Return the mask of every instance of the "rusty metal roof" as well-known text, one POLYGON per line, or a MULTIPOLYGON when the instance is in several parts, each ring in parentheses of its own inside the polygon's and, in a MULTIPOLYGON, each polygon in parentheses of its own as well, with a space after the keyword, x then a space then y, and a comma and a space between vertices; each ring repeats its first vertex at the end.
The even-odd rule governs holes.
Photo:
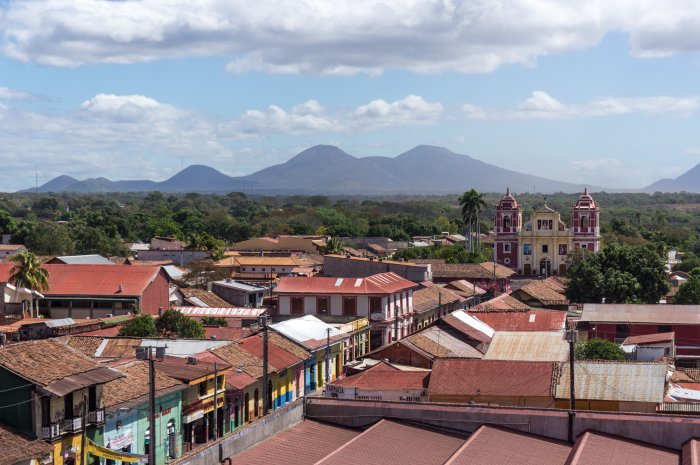
POLYGON ((392 272, 377 274, 364 278, 320 277, 283 277, 275 289, 275 294, 334 294, 357 295, 386 295, 415 288, 419 285, 392 272))
MULTIPOLYGON (((641 402, 662 403, 664 399, 667 367, 665 363, 615 362, 593 361, 577 361, 575 365, 575 390, 577 399, 634 402, 641 402)), ((561 369, 561 374, 555 387, 555 398, 568 399, 570 391, 569 371, 569 363, 563 363, 561 369)))
POLYGON ((568 357, 569 348, 562 331, 497 331, 494 336, 483 359, 492 360, 548 361, 565 361, 568 357))
POLYGON ((604 464, 627 465, 679 465, 680 453, 677 451, 594 431, 586 431, 578 438, 574 447, 571 452, 571 456, 567 465, 600 465, 604 464))
POLYGON ((630 323, 663 324, 696 325, 700 325, 700 305, 641 304, 584 304, 580 321, 585 322, 630 323))
POLYGON ((401 340, 400 343, 410 346, 415 346, 433 357, 454 357, 477 358, 482 358, 483 354, 479 350, 449 334, 449 333, 440 328, 433 326, 420 331, 401 340))

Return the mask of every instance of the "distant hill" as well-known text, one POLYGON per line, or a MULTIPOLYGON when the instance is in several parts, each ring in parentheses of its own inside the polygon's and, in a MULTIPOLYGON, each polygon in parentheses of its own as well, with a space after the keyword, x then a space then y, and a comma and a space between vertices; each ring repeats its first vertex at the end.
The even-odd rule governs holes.
POLYGON ((674 179, 661 179, 643 189, 646 192, 652 193, 657 191, 662 192, 687 192, 700 193, 700 164, 696 165, 696 166, 680 176, 674 179))
MULTIPOLYGON (((114 181, 104 178, 93 178, 80 181, 68 176, 60 176, 39 187, 39 192, 128 192, 160 190, 166 192, 216 192, 247 191, 252 188, 256 193, 275 194, 430 194, 459 193, 472 188, 486 192, 502 192, 509 186, 513 192, 581 192, 584 186, 521 173, 477 160, 469 156, 455 153, 445 148, 425 145, 418 146, 396 157, 355 157, 334 146, 318 145, 303 151, 288 161, 242 177, 230 177, 208 166, 198 165, 190 166, 165 181, 114 181)), ((601 189, 588 185, 593 190, 601 189)))

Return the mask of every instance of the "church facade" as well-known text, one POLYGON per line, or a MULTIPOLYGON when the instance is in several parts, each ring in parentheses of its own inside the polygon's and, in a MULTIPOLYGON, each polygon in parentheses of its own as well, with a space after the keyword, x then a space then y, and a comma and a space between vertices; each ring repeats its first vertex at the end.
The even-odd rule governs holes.
POLYGON ((596 253, 600 247, 599 207, 586 190, 572 207, 572 224, 570 228, 561 220, 560 214, 547 206, 546 201, 543 207, 533 212, 529 221, 523 225, 522 214, 522 207, 508 190, 496 207, 494 249, 495 261, 516 271, 520 274, 527 276, 565 274, 567 255, 576 248, 584 248, 596 253))

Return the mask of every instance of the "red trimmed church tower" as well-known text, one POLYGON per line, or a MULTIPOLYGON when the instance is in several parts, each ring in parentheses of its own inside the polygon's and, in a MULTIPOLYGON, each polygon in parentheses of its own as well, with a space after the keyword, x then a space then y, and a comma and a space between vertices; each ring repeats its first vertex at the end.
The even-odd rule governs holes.
POLYGON ((495 210, 495 226, 494 253, 496 262, 502 265, 518 270, 519 266, 518 261, 518 232, 522 226, 522 208, 511 194, 508 188, 506 193, 497 206, 495 210))
POLYGON ((591 196, 587 192, 584 188, 584 192, 572 207, 572 224, 573 248, 585 248, 592 252, 598 252, 600 244, 599 211, 601 210, 591 196))

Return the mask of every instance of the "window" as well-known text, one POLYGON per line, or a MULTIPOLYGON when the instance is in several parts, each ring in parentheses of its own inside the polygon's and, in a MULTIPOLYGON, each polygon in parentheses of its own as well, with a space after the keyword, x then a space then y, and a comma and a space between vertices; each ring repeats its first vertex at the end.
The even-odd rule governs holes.
POLYGON ((510 253, 511 251, 511 244, 509 243, 504 243, 503 246, 503 252, 506 253, 510 253))
POLYGON ((509 215, 505 215, 503 218, 503 230, 505 231, 509 231, 511 223, 509 215))
POLYGON ((74 418, 73 399, 73 394, 72 392, 67 394, 64 398, 64 409, 65 415, 64 415, 66 419, 70 419, 74 418))
POLYGON ((41 407, 42 427, 49 427, 51 422, 50 411, 50 397, 41 397, 41 407))
POLYGON ((256 271, 256 268, 252 268, 251 271, 254 272, 256 271))
POLYGON ((343 297, 343 316, 356 316, 356 304, 357 302, 355 297, 343 297))
POLYGON ((202 381, 204 382, 199 383, 198 387, 199 391, 199 396, 202 397, 206 395, 207 393, 207 381, 202 381))
POLYGON ((542 251, 543 255, 544 253, 548 253, 548 245, 542 245, 542 251))
POLYGON ((582 216, 581 217, 581 230, 585 232, 588 230, 589 224, 588 216, 584 215, 582 216))
POLYGON ((370 313, 382 313, 381 297, 370 297, 369 300, 369 307, 370 313))
POLYGON ((561 255, 566 255, 567 253, 567 245, 563 244, 564 245, 559 245, 559 249, 558 254, 561 255))
POLYGON ((291 314, 303 314, 304 312, 303 297, 291 297, 290 302, 291 314))
POLYGON ((89 411, 93 411, 97 410, 97 387, 95 386, 90 386, 89 388, 88 403, 88 407, 89 411))
POLYGON ((532 255, 532 245, 530 244, 524 244, 523 247, 523 254, 526 255, 532 255))
POLYGON ((316 313, 320 315, 327 315, 329 312, 329 301, 328 297, 317 297, 317 300, 316 313))

